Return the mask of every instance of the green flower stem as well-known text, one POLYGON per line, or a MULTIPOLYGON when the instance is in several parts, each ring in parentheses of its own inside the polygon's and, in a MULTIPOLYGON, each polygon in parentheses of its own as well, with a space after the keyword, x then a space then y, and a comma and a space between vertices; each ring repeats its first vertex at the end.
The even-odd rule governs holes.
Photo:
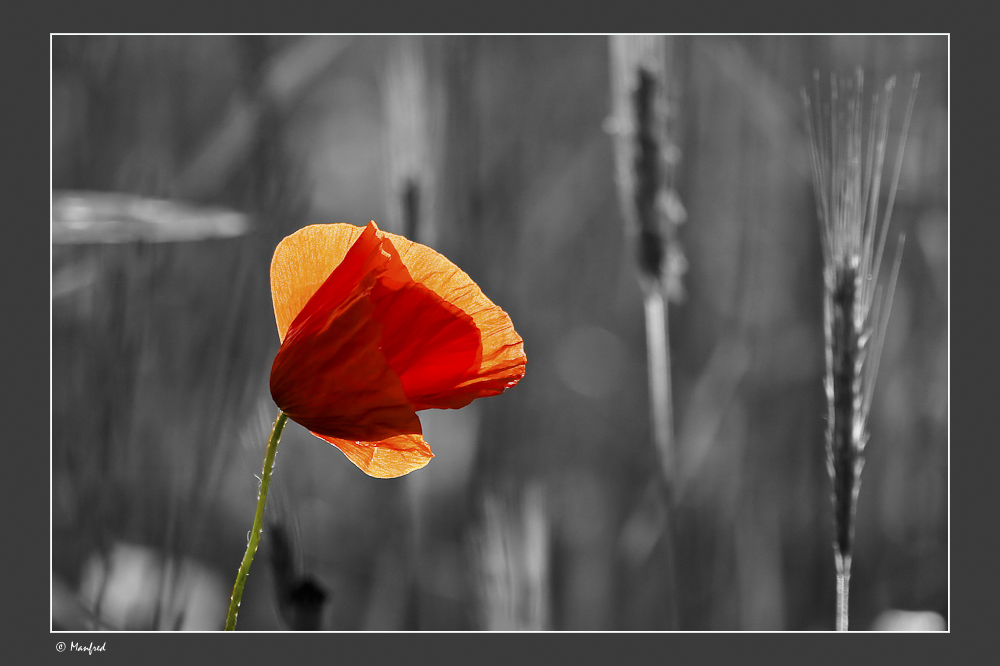
POLYGON ((263 525, 263 516, 277 445, 288 417, 284 412, 280 411, 273 426, 266 450, 260 484, 257 506, 252 530, 248 541, 247 548, 239 569, 231 598, 225 628, 228 632, 235 630, 238 613, 243 591, 248 573, 259 544, 263 525))

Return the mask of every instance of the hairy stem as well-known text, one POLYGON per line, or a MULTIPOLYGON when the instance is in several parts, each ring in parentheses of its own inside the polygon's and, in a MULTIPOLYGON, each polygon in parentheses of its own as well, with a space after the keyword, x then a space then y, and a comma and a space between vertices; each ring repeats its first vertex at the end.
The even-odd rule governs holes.
POLYGON ((225 628, 228 632, 235 630, 242 595, 249 569, 258 548, 263 525, 263 518, 267 495, 276 452, 277 445, 288 417, 284 412, 280 411, 274 423, 266 449, 261 478, 257 505, 252 529, 248 541, 247 548, 240 566, 231 597, 225 628))

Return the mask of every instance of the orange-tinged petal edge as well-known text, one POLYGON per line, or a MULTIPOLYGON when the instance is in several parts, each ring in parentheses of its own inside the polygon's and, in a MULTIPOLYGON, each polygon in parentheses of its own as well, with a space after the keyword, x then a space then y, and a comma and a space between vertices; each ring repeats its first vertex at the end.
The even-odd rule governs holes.
POLYGON ((332 444, 342 451, 352 462, 368 475, 378 478, 393 478, 401 476, 425 466, 434 456, 425 440, 418 434, 396 436, 377 442, 352 441, 319 435, 315 435, 332 444))

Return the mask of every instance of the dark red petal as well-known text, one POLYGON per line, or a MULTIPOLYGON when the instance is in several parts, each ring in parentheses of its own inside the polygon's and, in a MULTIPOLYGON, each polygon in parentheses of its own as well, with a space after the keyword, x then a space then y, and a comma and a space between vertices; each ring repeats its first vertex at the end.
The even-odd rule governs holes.
POLYGON ((514 329, 509 316, 489 299, 469 276, 447 259, 430 248, 393 234, 382 232, 383 236, 390 240, 413 280, 429 288, 450 304, 460 309, 473 319, 481 334, 482 357, 479 366, 446 395, 425 399, 420 408, 437 408, 460 407, 479 397, 495 395, 516 384, 524 376, 526 361, 522 340, 514 329))
POLYGON ((399 377, 408 398, 416 410, 437 406, 442 399, 449 399, 455 387, 478 372, 482 355, 480 331, 471 317, 423 285, 413 282, 400 282, 386 276, 377 279, 370 296, 374 306, 373 316, 382 326, 382 350, 389 365, 399 377))
POLYGON ((376 441, 402 434, 420 434, 419 421, 398 377, 390 368, 380 348, 383 327, 373 316, 375 307, 364 291, 357 288, 348 301, 328 312, 321 312, 291 327, 272 364, 270 387, 274 402, 292 419, 317 434, 350 440, 376 441))

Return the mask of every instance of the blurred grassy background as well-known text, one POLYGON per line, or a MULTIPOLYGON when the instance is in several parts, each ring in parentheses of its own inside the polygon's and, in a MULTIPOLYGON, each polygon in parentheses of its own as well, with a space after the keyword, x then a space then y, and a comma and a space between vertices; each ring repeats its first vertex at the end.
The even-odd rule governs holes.
MULTIPOLYGON (((463 36, 423 37, 55 36, 53 40, 53 188, 60 190, 108 190, 229 207, 249 214, 253 231, 239 238, 187 242, 53 245, 53 621, 56 628, 220 628, 252 515, 263 448, 274 414, 266 379, 278 343, 268 289, 269 255, 280 238, 309 223, 369 221, 434 246, 469 273, 516 324, 529 360, 526 378, 512 391, 456 412, 422 412, 425 434, 437 456, 427 468, 396 481, 369 479, 335 450, 291 423, 279 448, 267 517, 287 533, 294 575, 327 591, 319 627, 334 630, 458 629, 654 630, 666 627, 662 497, 649 423, 642 300, 615 193, 611 139, 605 130, 610 104, 608 38, 597 36, 463 36)), ((831 507, 825 461, 820 248, 800 93, 816 69, 848 74, 863 65, 871 87, 896 73, 898 119, 914 72, 922 74, 891 229, 908 237, 872 409, 871 436, 859 501, 850 626, 866 630, 890 609, 948 611, 948 398, 947 41, 946 37, 690 36, 675 38, 677 187, 689 217, 679 234, 688 263, 684 299, 670 310, 678 474, 676 601, 683 629, 832 629, 834 604, 831 507)), ((240 630, 288 628, 285 590, 270 563, 276 540, 265 537, 243 597, 240 630)))

